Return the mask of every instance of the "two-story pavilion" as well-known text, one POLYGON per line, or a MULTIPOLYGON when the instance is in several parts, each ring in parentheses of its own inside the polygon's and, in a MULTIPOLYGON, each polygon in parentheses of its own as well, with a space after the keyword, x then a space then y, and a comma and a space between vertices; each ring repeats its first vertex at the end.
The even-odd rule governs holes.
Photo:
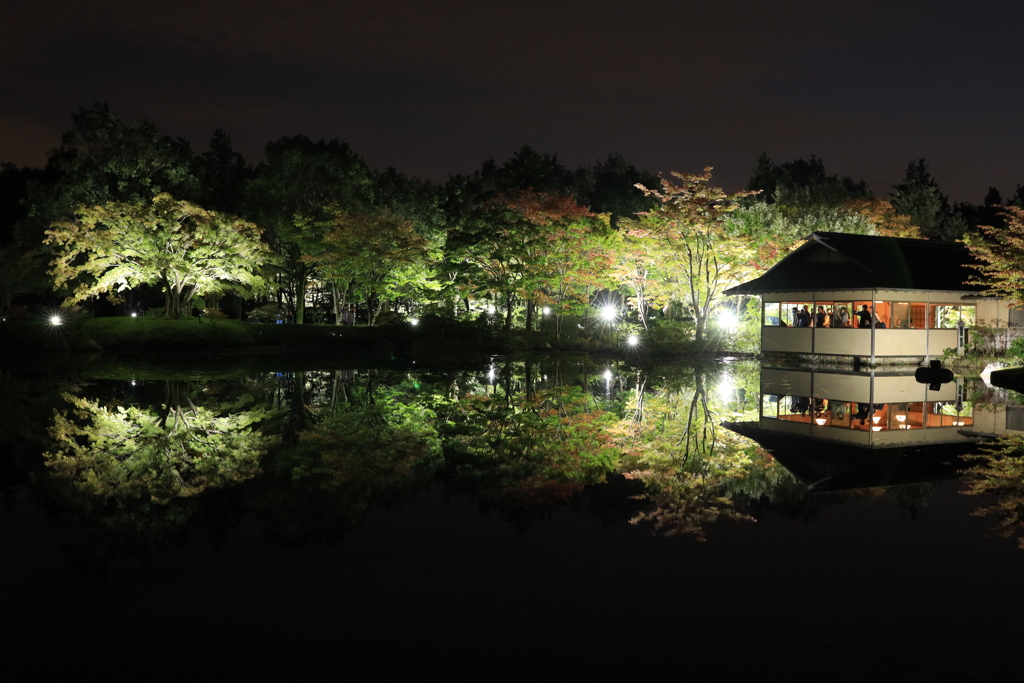
POLYGON ((946 349, 963 349, 969 330, 979 324, 997 328, 1019 325, 1021 312, 1010 310, 1002 300, 982 294, 982 286, 964 284, 976 272, 968 266, 974 259, 963 244, 910 239, 825 232, 814 232, 806 242, 757 279, 725 290, 728 295, 759 295, 762 302, 761 352, 765 357, 808 356, 868 364, 919 363, 942 355, 946 349))

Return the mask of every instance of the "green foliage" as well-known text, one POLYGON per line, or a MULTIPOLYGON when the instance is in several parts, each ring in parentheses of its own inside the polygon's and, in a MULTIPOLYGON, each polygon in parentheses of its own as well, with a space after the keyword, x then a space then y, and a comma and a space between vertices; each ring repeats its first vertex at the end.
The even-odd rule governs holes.
POLYGON ((305 136, 299 135, 267 143, 263 161, 257 168, 247 194, 247 214, 268 230, 268 238, 274 249, 282 257, 279 263, 285 282, 285 293, 295 314, 295 322, 302 325, 305 321, 306 291, 316 267, 303 257, 321 254, 324 250, 323 239, 330 227, 331 217, 335 211, 357 212, 365 210, 372 205, 374 177, 367 163, 345 143, 334 140, 313 142, 305 136))
POLYGON ((30 184, 28 190, 28 217, 21 227, 20 236, 25 247, 35 248, 42 242, 43 232, 56 222, 72 221, 79 207, 100 205, 112 202, 145 202, 162 193, 169 193, 184 199, 194 199, 199 188, 192 167, 192 152, 187 141, 160 135, 156 126, 147 120, 126 124, 104 104, 97 103, 88 108, 81 108, 72 116, 73 128, 62 136, 60 147, 49 156, 45 176, 30 184))
POLYGON ((762 326, 761 321, 761 301, 759 297, 755 296, 746 300, 743 313, 740 317, 739 326, 729 347, 741 353, 757 354, 760 350, 762 326))
POLYGON ((969 279, 969 283, 986 287, 986 293, 998 296, 1019 307, 1024 306, 1024 209, 1009 205, 1002 214, 1006 221, 1005 227, 979 226, 977 231, 964 235, 963 241, 976 260, 976 265, 970 266, 978 272, 969 279))
POLYGON ((680 320, 660 319, 651 325, 651 336, 658 345, 680 348, 687 348, 693 346, 695 330, 695 322, 691 319, 680 320))
POLYGON ((145 284, 158 284, 165 293, 167 317, 178 318, 193 296, 224 293, 229 290, 251 291, 267 284, 260 272, 262 267, 273 260, 266 244, 261 241, 262 230, 251 223, 160 194, 149 201, 121 202, 79 207, 77 221, 57 222, 47 232, 47 243, 54 245, 57 255, 51 263, 55 286, 69 284, 74 288, 67 302, 78 302, 103 294, 113 294, 145 284))
MULTIPOLYGON (((323 232, 322 245, 316 253, 302 256, 302 261, 317 265, 322 272, 344 289, 351 289, 365 304, 368 325, 373 326, 385 300, 401 297, 419 299, 426 290, 439 289, 430 265, 437 260, 439 253, 432 244, 418 234, 412 222, 388 210, 355 214, 325 206, 326 218, 315 232, 323 232)), ((305 228, 307 221, 297 219, 295 224, 305 228)))
POLYGON ((422 469, 435 467, 441 451, 441 443, 434 425, 435 415, 432 410, 416 403, 404 402, 398 391, 378 390, 362 401, 338 405, 324 410, 315 426, 300 433, 297 445, 279 455, 277 466, 290 468, 292 480, 312 478, 321 486, 331 489, 355 483, 376 488, 391 486, 398 481, 418 475, 422 469))
POLYGON ((520 500, 542 500, 563 499, 587 483, 602 481, 618 461, 618 452, 608 428, 614 421, 614 416, 594 407, 593 399, 578 388, 563 386, 538 392, 530 396, 504 397, 469 395, 460 399, 462 418, 450 428, 449 447, 452 451, 469 457, 463 466, 464 474, 485 483, 492 495, 520 500))
POLYGON ((983 496, 982 503, 972 514, 993 518, 997 521, 993 532, 1000 537, 1017 539, 1019 547, 1024 549, 1024 436, 1018 434, 1004 436, 983 447, 980 453, 966 458, 974 465, 965 474, 966 494, 983 496))
POLYGON ((134 406, 101 406, 99 402, 67 394, 63 398, 73 406, 71 411, 56 411, 49 433, 55 444, 44 456, 47 466, 54 476, 71 480, 78 489, 92 496, 145 500, 166 503, 175 498, 194 496, 208 489, 229 486, 253 477, 258 473, 260 459, 274 441, 252 427, 268 417, 264 410, 235 411, 225 415, 194 404, 185 396, 182 403, 171 400, 156 411, 134 406))
POLYGON ((937 183, 931 176, 924 158, 909 164, 902 183, 895 187, 890 201, 897 212, 909 216, 913 224, 920 227, 922 236, 933 239, 952 241, 962 237, 967 226, 950 209, 947 196, 941 192, 937 183))
POLYGON ((802 158, 776 165, 765 152, 759 158, 746 189, 760 194, 760 201, 803 209, 814 207, 838 206, 851 200, 866 199, 872 197, 865 181, 855 182, 851 178, 828 174, 821 159, 813 155, 807 160, 802 158))
POLYGON ((725 216, 735 208, 735 201, 746 194, 728 196, 719 188, 709 186, 711 169, 707 167, 702 175, 673 173, 678 182, 663 178, 661 190, 645 190, 657 203, 655 209, 623 223, 627 230, 615 273, 620 284, 631 291, 633 304, 641 321, 646 327, 650 309, 677 302, 695 323, 694 339, 697 344, 705 344, 710 319, 723 297, 722 292, 731 285, 738 284, 749 274, 753 257, 748 241, 729 237, 725 230, 725 216))
POLYGON ((1018 337, 1011 342, 1007 351, 1007 355, 1020 360, 1024 360, 1024 337, 1018 337))

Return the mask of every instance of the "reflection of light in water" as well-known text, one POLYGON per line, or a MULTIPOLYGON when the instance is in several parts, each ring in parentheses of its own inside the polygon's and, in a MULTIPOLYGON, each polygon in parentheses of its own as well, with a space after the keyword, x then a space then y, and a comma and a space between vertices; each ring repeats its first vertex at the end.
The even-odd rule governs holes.
POLYGON ((723 373, 720 379, 716 390, 720 398, 724 401, 728 401, 735 400, 736 386, 734 381, 731 375, 727 373, 723 373))

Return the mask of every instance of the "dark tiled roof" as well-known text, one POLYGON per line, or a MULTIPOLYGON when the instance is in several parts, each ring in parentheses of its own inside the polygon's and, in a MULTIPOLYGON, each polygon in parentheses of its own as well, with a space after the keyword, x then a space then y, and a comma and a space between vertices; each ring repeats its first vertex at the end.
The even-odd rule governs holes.
POLYGON ((794 291, 811 291, 857 289, 915 289, 980 292, 984 287, 964 284, 976 271, 967 266, 974 260, 964 244, 936 242, 925 240, 825 232, 815 232, 808 237, 806 242, 759 278, 728 289, 725 293, 731 295, 794 291))

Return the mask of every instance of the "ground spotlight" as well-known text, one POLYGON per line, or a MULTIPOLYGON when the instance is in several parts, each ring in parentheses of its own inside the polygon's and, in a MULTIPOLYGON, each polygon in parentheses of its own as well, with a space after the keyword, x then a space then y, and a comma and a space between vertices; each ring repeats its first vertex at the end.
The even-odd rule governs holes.
POLYGON ((718 323, 722 328, 728 331, 734 330, 738 327, 739 323, 738 317, 735 312, 727 309, 721 309, 717 315, 718 323))
POLYGON ((409 319, 410 324, 415 327, 416 326, 417 326, 419 322, 418 318, 414 318, 409 319))

